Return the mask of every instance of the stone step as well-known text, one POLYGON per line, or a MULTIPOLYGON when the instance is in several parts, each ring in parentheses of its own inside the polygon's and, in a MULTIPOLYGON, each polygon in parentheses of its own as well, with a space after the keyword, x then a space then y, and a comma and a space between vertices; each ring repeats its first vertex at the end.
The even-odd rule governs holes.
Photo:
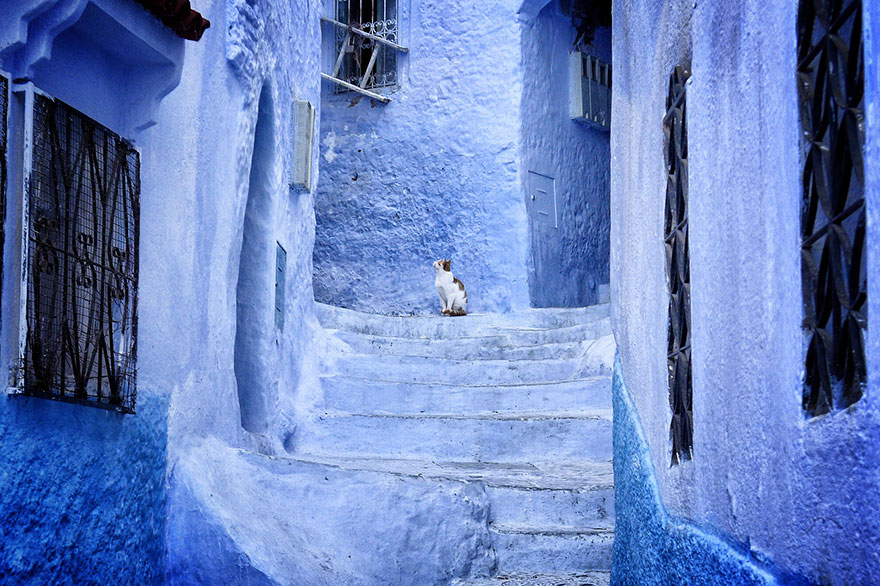
POLYGON ((487 492, 490 503, 490 523, 498 525, 569 527, 589 527, 614 530, 614 505, 613 482, 607 484, 565 489, 533 488, 514 486, 487 486, 487 492))
POLYGON ((475 314, 454 318, 439 315, 429 316, 391 316, 372 314, 316 303, 316 310, 322 326, 329 329, 338 329, 381 336, 421 338, 434 338, 495 335, 510 330, 560 328, 581 325, 608 317, 610 305, 604 304, 581 308, 560 308, 530 309, 525 311, 505 314, 475 314))
POLYGON ((490 578, 486 578, 466 580, 458 580, 451 582, 452 586, 610 586, 610 571, 592 571, 590 572, 583 572, 559 574, 541 574, 527 573, 505 574, 490 578))
POLYGON ((326 366, 328 374, 338 374, 379 381, 416 383, 423 384, 440 383, 452 385, 483 384, 507 385, 514 384, 537 384, 554 381, 564 381, 604 374, 607 367, 603 361, 595 366, 581 359, 509 360, 487 360, 473 361, 411 356, 379 356, 359 354, 341 354, 326 366))
POLYGON ((611 408, 611 379, 605 376, 537 384, 489 385, 478 385, 420 384, 380 381, 338 375, 322 378, 325 406, 330 409, 370 414, 403 412, 418 413, 459 413, 464 414, 502 412, 536 412, 544 410, 571 410, 597 408, 611 408))
POLYGON ((613 485, 613 463, 574 459, 562 462, 547 460, 496 462, 465 460, 418 459, 383 456, 308 453, 298 452, 278 460, 306 463, 352 471, 363 471, 383 473, 395 476, 442 480, 452 480, 470 483, 481 483, 488 488, 557 491, 602 490, 613 485))
POLYGON ((548 413, 516 413, 464 416, 453 414, 406 414, 386 415, 327 412, 308 424, 302 424, 296 440, 297 449, 309 453, 335 453, 498 462, 542 460, 584 459, 603 461, 611 461, 611 410, 602 410, 548 413))
POLYGON ((336 330, 335 335, 348 344, 354 352, 369 354, 428 356, 437 356, 456 359, 529 359, 576 356, 595 339, 611 334, 610 320, 603 319, 584 325, 542 330, 534 329, 500 331, 496 334, 471 337, 443 338, 433 338, 395 337, 366 334, 343 330, 336 330))
POLYGON ((374 458, 303 454, 293 459, 353 471, 379 472, 391 475, 442 481, 462 481, 470 484, 479 483, 484 486, 489 505, 489 523, 498 525, 602 528, 613 531, 614 516, 613 505, 613 472, 611 463, 573 460, 569 462, 512 462, 434 461, 397 458, 374 458))
POLYGON ((495 549, 499 573, 515 573, 538 572, 554 573, 567 572, 583 572, 595 570, 610 570, 614 532, 603 527, 562 527, 506 524, 490 524, 490 533, 495 549))

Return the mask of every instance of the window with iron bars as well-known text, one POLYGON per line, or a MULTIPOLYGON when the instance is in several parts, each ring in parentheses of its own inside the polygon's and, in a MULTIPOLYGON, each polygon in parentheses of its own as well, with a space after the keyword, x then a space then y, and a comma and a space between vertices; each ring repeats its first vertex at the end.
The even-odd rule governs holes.
POLYGON ((691 72, 678 65, 671 74, 666 105, 667 111, 663 121, 666 151, 665 156, 667 176, 665 214, 665 236, 666 270, 669 298, 668 311, 667 360, 669 401, 672 412, 670 431, 672 442, 672 464, 691 458, 693 445, 692 373, 691 350, 691 310, 688 213, 688 181, 687 82, 691 72))
POLYGON ((861 0, 822 2, 811 0, 800 0, 798 20, 798 78, 801 119, 804 139, 801 222, 802 284, 806 342, 803 408, 808 415, 815 416, 853 404, 862 397, 866 383, 866 361, 864 343, 867 326, 866 207, 864 193, 864 124, 864 58, 862 40, 862 4, 861 0))
POLYGON ((25 196, 26 283, 22 283, 26 300, 26 328, 19 388, 21 394, 95 406, 129 413, 134 411, 136 388, 137 305, 139 206, 139 155, 130 142, 61 101, 33 92, 33 143, 29 188, 25 196))
MULTIPOLYGON (((335 28, 336 51, 345 53, 337 77, 351 84, 370 89, 394 86, 398 83, 397 70, 397 50, 387 45, 361 35, 347 35, 345 29, 335 28), (370 69, 370 61, 375 61, 374 66, 370 69), (360 84, 366 74, 366 83, 360 84)), ((397 0, 336 0, 336 21, 393 43, 399 43, 397 4, 397 0)), ((336 93, 349 91, 344 86, 336 85, 336 93)))

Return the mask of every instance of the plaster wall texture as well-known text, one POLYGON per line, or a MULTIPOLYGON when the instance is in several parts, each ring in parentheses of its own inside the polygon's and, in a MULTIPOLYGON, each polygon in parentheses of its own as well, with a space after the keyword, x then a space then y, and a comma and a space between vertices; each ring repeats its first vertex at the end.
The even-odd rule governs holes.
MULTIPOLYGON (((590 305, 599 302, 598 285, 609 282, 610 212, 610 135, 569 119, 569 57, 576 35, 570 18, 563 15, 554 2, 543 9, 537 19, 524 22, 522 35, 523 79, 521 142, 523 182, 529 216, 529 290, 532 305, 537 307, 590 305), (535 220, 535 203, 529 199, 529 171, 554 178, 557 201, 557 228, 535 220)), ((586 52, 611 64, 611 29, 600 29, 586 52)))
POLYGON ((623 379, 619 356, 615 361, 612 389, 614 414, 614 465, 616 516, 611 583, 617 586, 649 586, 697 584, 701 586, 803 584, 807 582, 773 568, 761 567, 760 561, 753 558, 747 548, 726 542, 711 530, 707 531, 685 520, 669 514, 660 497, 656 479, 656 472, 644 431, 631 395, 623 379))
POLYGON ((106 411, 24 397, 0 398, 0 462, 0 584, 15 586, 133 584, 162 585, 164 574, 166 418, 168 399, 146 391, 139 396, 138 414, 126 416, 106 411))
MULTIPOLYGON (((2 504, 4 525, 16 538, 3 541, 4 559, 10 562, 9 584, 54 583, 48 576, 78 584, 151 583, 162 579, 163 567, 186 555, 186 541, 176 540, 176 525, 163 526, 163 511, 199 506, 188 499, 185 473, 171 474, 194 441, 205 437, 260 453, 284 452, 283 441, 293 434, 295 415, 305 410, 316 384, 319 343, 310 276, 314 223, 312 195, 287 188, 293 146, 289 129, 291 99, 304 99, 318 105, 319 11, 318 2, 201 2, 197 7, 213 24, 199 43, 184 43, 131 0, 96 0, 93 5, 114 16, 94 30, 86 1, 35 1, 22 8, 4 5, 0 38, 13 40, 0 48, 1 68, 31 76, 35 83, 134 141, 141 154, 138 404, 136 416, 118 416, 82 407, 13 398, 3 399, 0 412, 5 441, 2 504), (261 342, 267 402, 271 413, 259 435, 243 431, 233 363, 237 300, 270 299, 264 309, 272 322, 276 240, 288 250, 284 331, 271 328, 261 342), (245 259, 262 266, 262 278, 243 288, 237 288, 258 105, 261 92, 271 92, 270 131, 262 173, 269 200, 263 219, 265 255, 245 259), (154 111, 137 113, 138 85, 116 85, 116 72, 88 92, 74 90, 73 79, 88 79, 90 67, 101 77, 108 68, 129 69, 141 53, 126 52, 132 35, 163 55, 163 91, 180 84, 154 111), (40 568, 46 555, 57 561, 40 568), (118 118, 118 112, 136 112, 129 118, 118 118), (103 36, 101 51, 91 46, 103 36)), ((14 258, 15 222, 7 232, 7 258, 14 258)), ((4 288, 15 282, 13 263, 5 264, 4 288)), ((3 299, 16 301, 18 292, 8 290, 3 299)))
POLYGON ((112 0, 23 0, 3 5, 5 24, 0 39, 0 64, 12 77, 32 80, 39 88, 64 101, 77 104, 79 110, 125 136, 132 137, 136 130, 154 124, 158 102, 178 84, 185 42, 172 34, 155 18, 136 3, 112 0), (77 77, 68 74, 77 70, 77 77))
POLYGON ((488 527, 488 499, 483 484, 422 478, 411 475, 350 470, 287 459, 274 459, 239 450, 211 439, 196 443, 179 461, 171 477, 187 497, 173 500, 169 517, 171 548, 180 553, 169 562, 170 584, 301 584, 305 585, 440 584, 472 575, 487 575, 495 563, 488 527))
MULTIPOLYGON (((413 0, 401 3, 402 43, 411 50, 399 59, 400 89, 390 95, 390 104, 373 106, 366 97, 352 107, 352 94, 334 95, 328 83, 322 106, 321 163, 323 176, 316 193, 315 300, 376 313, 431 313, 439 310, 431 261, 441 257, 452 259, 452 272, 466 284, 471 312, 504 311, 529 305, 526 277, 527 221, 520 180, 518 147, 522 82, 520 29, 515 16, 519 1, 488 2, 413 0)), ((324 59, 336 56, 331 46, 324 59)))
MULTIPOLYGON (((164 578, 168 384, 150 385, 148 365, 141 372, 136 415, 122 415, 102 410, 21 397, 0 397, 0 462, 0 518, 3 522, 0 543, 0 583, 17 585, 74 584, 161 584, 164 578)), ((56 96, 131 139, 135 128, 150 125, 157 100, 177 83, 183 42, 166 32, 156 19, 132 3, 109 0, 52 2, 34 1, 3 5, 0 26, 0 67, 13 79, 30 78, 38 89, 56 96), (140 68, 143 77, 127 76, 125 69, 140 68)), ((23 154, 24 93, 16 90, 9 108, 10 160, 5 229, 2 310, 2 371, 7 373, 18 365, 16 333, 18 329, 21 191, 27 180, 15 166, 23 154)), ((140 332, 149 332, 151 324, 142 322, 140 332)), ((152 294, 148 287, 140 293, 152 294)))
MULTIPOLYGON (((796 66, 796 5, 768 5, 747 1, 718 4, 644 2, 614 4, 615 93, 612 138, 612 275, 613 323, 626 380, 644 425, 662 499, 671 512, 747 546, 753 558, 770 561, 813 582, 825 584, 873 583, 880 580, 880 562, 876 555, 880 523, 870 512, 880 493, 876 447, 880 434, 874 373, 864 399, 847 410, 807 421, 801 409, 802 353, 799 229, 800 175, 798 106, 794 73, 796 66), (671 468, 669 432, 670 418, 665 366, 667 297, 662 241, 665 184, 662 125, 669 72, 678 63, 692 63, 693 76, 688 91, 694 434, 694 460, 671 468), (860 536, 854 547, 838 548, 856 530, 860 536)), ((876 129, 870 116, 878 97, 876 85, 868 88, 868 149, 876 148, 876 129)), ((868 210, 877 196, 876 169, 869 171, 868 210)), ((876 46, 868 45, 866 80, 876 69, 876 46)), ((873 274, 877 238, 869 239, 869 276, 873 274)), ((868 364, 875 370, 877 345, 869 345, 868 364)), ((875 3, 866 3, 866 15, 877 14, 875 3)))

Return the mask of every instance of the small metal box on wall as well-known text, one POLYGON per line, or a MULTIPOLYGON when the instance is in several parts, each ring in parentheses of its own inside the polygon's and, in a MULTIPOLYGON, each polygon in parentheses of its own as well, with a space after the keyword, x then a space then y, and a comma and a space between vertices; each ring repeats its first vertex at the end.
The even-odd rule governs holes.
POLYGON ((584 122, 595 128, 606 131, 610 130, 611 116, 611 65, 595 57, 579 51, 570 53, 570 115, 573 120, 584 122))
POLYGON ((296 100, 293 104, 291 127, 293 148, 293 167, 290 180, 291 186, 311 191, 311 179, 312 147, 314 132, 315 111, 314 107, 310 102, 296 100))
POLYGON ((276 242, 277 248, 276 247, 275 296, 275 326, 280 330, 284 329, 285 306, 286 270, 287 253, 280 243, 276 242))
POLYGON ((557 203, 556 199, 555 178, 532 171, 528 171, 528 189, 530 204, 529 208, 534 222, 553 228, 558 228, 557 203))

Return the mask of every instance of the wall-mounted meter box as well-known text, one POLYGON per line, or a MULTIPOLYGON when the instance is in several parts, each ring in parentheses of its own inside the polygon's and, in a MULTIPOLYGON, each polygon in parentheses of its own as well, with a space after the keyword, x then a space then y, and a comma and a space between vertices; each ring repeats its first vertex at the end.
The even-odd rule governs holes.
POLYGON ((293 165, 290 182, 292 187, 300 188, 311 192, 312 145, 314 136, 315 110, 309 101, 294 101, 292 114, 291 129, 293 148, 293 165))
POLYGON ((600 130, 609 131, 611 120, 611 65, 602 61, 595 57, 579 51, 570 53, 570 117, 574 120, 586 123, 600 130))

